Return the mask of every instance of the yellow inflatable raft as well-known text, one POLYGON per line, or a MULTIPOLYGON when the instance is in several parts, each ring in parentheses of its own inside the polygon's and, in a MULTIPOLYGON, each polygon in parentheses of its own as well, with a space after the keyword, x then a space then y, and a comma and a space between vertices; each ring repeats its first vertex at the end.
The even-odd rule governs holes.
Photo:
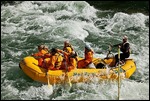
MULTIPOLYGON (((84 82, 90 82, 95 78, 97 78, 97 80, 102 80, 106 79, 117 80, 118 76, 118 67, 113 67, 114 65, 114 58, 108 58, 102 59, 98 58, 94 58, 93 61, 94 65, 98 67, 97 69, 76 69, 69 72, 67 72, 64 70, 51 70, 48 72, 49 82, 51 84, 57 84, 66 82, 66 79, 67 81, 69 77, 71 83, 84 82)), ((38 66, 38 62, 35 58, 31 56, 27 56, 19 63, 19 67, 23 70, 24 73, 34 80, 37 81, 44 83, 48 83, 48 79, 46 75, 46 69, 42 68, 38 66)), ((133 59, 126 59, 125 63, 120 66, 120 77, 123 78, 128 78, 134 73, 136 69, 136 65, 133 59)))

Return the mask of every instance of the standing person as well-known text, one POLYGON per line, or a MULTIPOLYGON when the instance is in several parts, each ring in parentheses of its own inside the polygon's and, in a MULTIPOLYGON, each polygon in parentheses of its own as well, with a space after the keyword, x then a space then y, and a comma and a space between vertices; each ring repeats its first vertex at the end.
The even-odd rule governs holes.
POLYGON ((78 61, 78 65, 77 63, 78 68, 87 68, 85 67, 92 68, 96 68, 92 61, 93 59, 94 52, 92 48, 91 49, 90 45, 86 44, 85 47, 84 55, 85 55, 84 59, 78 61))
MULTIPOLYGON (((127 36, 123 36, 123 39, 122 37, 123 42, 112 46, 112 47, 116 47, 120 48, 120 49, 122 53, 120 53, 120 61, 124 61, 126 57, 127 59, 130 55, 130 45, 128 41, 128 37, 127 36)), ((115 64, 117 64, 119 62, 118 55, 117 53, 115 56, 116 61, 115 64)))

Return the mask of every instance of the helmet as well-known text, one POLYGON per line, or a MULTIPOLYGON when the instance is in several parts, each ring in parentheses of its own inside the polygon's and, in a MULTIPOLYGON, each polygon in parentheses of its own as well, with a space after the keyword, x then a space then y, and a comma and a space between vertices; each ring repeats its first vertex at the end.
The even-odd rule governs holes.
POLYGON ((85 48, 89 50, 91 50, 91 46, 89 44, 85 44, 85 48))
POLYGON ((76 57, 77 55, 78 54, 74 51, 73 50, 70 54, 71 57, 76 57))
POLYGON ((71 54, 75 54, 75 51, 72 51, 71 54))
POLYGON ((44 47, 44 45, 38 45, 38 48, 43 49, 44 47))
POLYGON ((44 46, 43 49, 48 51, 48 49, 49 51, 48 46, 44 46))
POLYGON ((122 37, 124 38, 122 39, 126 39, 127 41, 128 37, 126 35, 122 37))
POLYGON ((67 40, 65 41, 63 42, 69 44, 69 40, 67 40))
POLYGON ((42 48, 47 49, 48 49, 48 46, 45 46, 42 48))

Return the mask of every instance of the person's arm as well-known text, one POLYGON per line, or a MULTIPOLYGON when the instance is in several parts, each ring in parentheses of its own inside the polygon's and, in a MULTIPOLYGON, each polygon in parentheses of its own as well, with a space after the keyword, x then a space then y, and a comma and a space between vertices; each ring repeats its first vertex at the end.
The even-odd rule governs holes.
POLYGON ((111 47, 117 47, 123 43, 118 43, 120 44, 111 45, 111 47))
POLYGON ((71 44, 70 46, 72 50, 73 52, 74 50, 72 45, 71 44))
POLYGON ((48 64, 48 70, 54 70, 55 68, 56 57, 54 56, 52 56, 48 64))
POLYGON ((42 55, 41 54, 40 52, 39 52, 35 53, 31 55, 37 57, 42 55))
POLYGON ((45 53, 47 54, 43 54, 45 55, 42 57, 47 58, 51 57, 51 54, 49 53, 45 53))
POLYGON ((62 50, 58 49, 57 50, 57 51, 65 55, 66 56, 67 56, 69 55, 70 54, 62 50))
POLYGON ((130 47, 129 43, 126 43, 124 47, 125 47, 125 52, 129 52, 130 47))

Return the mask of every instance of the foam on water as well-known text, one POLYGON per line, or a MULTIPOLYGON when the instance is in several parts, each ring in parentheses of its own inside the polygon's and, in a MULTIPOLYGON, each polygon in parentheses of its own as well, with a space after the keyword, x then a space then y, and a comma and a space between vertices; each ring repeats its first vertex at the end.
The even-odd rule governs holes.
POLYGON ((36 87, 32 86, 26 90, 25 91, 21 91, 20 94, 19 94, 22 100, 26 100, 39 99, 37 100, 41 99, 40 100, 46 99, 44 100, 48 100, 50 95, 53 93, 53 87, 49 88, 48 85, 44 85, 40 87, 36 87))

